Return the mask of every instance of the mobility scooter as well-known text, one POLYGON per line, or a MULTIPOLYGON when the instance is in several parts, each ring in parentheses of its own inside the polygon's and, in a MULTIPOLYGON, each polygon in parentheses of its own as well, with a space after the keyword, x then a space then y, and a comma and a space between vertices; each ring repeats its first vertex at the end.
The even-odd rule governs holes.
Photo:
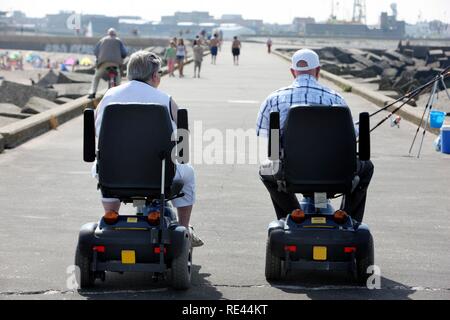
POLYGON ((373 238, 367 225, 357 221, 343 210, 346 201, 350 201, 348 195, 357 188, 360 179, 357 175, 357 159, 365 161, 370 160, 370 122, 368 113, 360 113, 359 138, 359 152, 356 151, 358 143, 350 110, 342 107, 312 106, 297 106, 290 109, 283 132, 283 136, 280 142, 280 120, 278 111, 270 115, 269 152, 269 167, 273 169, 271 174, 261 174, 263 178, 276 183, 281 191, 303 195, 300 208, 289 213, 286 218, 272 222, 269 226, 266 254, 265 276, 268 281, 281 280, 290 270, 309 271, 340 271, 349 272, 359 284, 365 284, 369 276, 367 272, 369 267, 374 265, 374 251, 373 238), (341 209, 335 210, 329 201, 339 196, 343 197, 341 209))
POLYGON ((177 222, 177 218, 168 201, 184 196, 181 192, 183 184, 174 180, 176 167, 172 159, 172 151, 178 152, 177 158, 188 162, 188 141, 184 141, 184 149, 178 151, 176 143, 185 139, 188 131, 188 119, 187 110, 178 110, 178 128, 176 138, 172 139, 173 127, 166 108, 159 105, 130 105, 110 105, 105 108, 97 149, 95 142, 94 110, 86 109, 84 113, 84 161, 93 162, 97 159, 98 186, 104 198, 117 198, 124 203, 132 203, 137 209, 137 215, 127 216, 105 214, 98 223, 88 223, 81 228, 76 253, 75 263, 79 270, 79 286, 83 289, 94 286, 96 279, 104 281, 106 272, 143 272, 152 273, 156 280, 170 272, 172 288, 184 290, 189 288, 191 283, 192 249, 188 230, 177 222))

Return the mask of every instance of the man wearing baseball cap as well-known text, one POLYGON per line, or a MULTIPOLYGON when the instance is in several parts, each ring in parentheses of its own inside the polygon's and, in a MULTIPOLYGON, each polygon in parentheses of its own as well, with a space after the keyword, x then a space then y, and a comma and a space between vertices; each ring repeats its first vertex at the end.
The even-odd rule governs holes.
MULTIPOLYGON (((309 49, 303 49, 296 52, 292 58, 291 73, 295 80, 290 86, 280 89, 272 93, 262 104, 258 115, 256 131, 259 137, 268 137, 270 113, 277 111, 280 115, 281 136, 283 134, 283 130, 289 110, 292 106, 301 105, 322 105, 330 107, 343 107, 348 108, 344 98, 338 93, 322 85, 318 82, 321 69, 319 56, 313 51, 309 49)), ((352 217, 356 220, 362 222, 363 218, 368 187, 374 171, 374 167, 371 161, 358 161, 358 174, 361 180, 359 185, 353 193, 350 200, 351 208, 346 208, 352 217)), ((296 195, 280 191, 276 183, 266 181, 262 178, 263 182, 270 194, 278 219, 284 218, 294 210, 300 208, 296 195)))

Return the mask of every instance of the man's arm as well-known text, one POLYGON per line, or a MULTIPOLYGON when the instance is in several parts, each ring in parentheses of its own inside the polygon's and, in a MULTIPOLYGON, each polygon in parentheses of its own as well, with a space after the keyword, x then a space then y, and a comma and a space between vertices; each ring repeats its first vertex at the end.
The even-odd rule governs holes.
POLYGON ((123 43, 124 42, 120 42, 120 46, 121 54, 122 58, 126 58, 128 54, 128 50, 127 49, 123 43))
POLYGON ((94 54, 98 59, 99 54, 101 41, 99 41, 96 45, 94 49, 94 54))
POLYGON ((268 98, 262 103, 257 119, 256 128, 256 132, 258 137, 268 137, 270 123, 269 122, 271 109, 270 102, 270 98, 268 98))

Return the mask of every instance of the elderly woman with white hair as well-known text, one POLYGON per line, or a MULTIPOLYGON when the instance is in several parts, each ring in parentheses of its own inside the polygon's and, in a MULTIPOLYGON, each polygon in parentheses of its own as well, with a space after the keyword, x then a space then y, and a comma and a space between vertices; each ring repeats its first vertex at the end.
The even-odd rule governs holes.
MULTIPOLYGON (((150 109, 152 104, 162 105, 166 107, 172 121, 173 128, 176 128, 178 107, 171 96, 158 89, 161 79, 162 74, 161 67, 161 59, 156 54, 146 51, 138 51, 131 55, 128 65, 127 73, 129 82, 108 90, 98 106, 96 110, 96 118, 95 123, 96 131, 96 135, 99 136, 102 123, 103 115, 105 109, 108 105, 133 103, 146 104, 150 109)), ((175 180, 183 180, 184 186, 181 192, 185 195, 180 198, 172 200, 173 206, 177 208, 179 223, 190 230, 193 247, 198 247, 203 245, 203 241, 194 233, 193 229, 189 224, 191 214, 195 200, 195 175, 192 166, 185 164, 178 164, 177 162, 175 180)), ((121 203, 118 199, 102 198, 102 201, 105 213, 112 212, 118 215, 121 203)), ((95 171, 93 170, 93 174, 96 175, 95 171)))

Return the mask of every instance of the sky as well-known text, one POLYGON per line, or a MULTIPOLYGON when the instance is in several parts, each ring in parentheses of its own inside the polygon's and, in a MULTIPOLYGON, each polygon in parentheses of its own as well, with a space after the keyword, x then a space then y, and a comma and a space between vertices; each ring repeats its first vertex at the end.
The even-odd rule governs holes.
MULTIPOLYGON (((171 15, 176 11, 208 11, 217 18, 224 14, 242 14, 245 19, 261 19, 269 23, 281 23, 286 24, 291 23, 294 17, 313 17, 318 21, 325 21, 331 14, 331 0, 205 0, 76 0, 0 0, 0 10, 20 10, 32 17, 42 17, 49 13, 56 13, 62 10, 88 14, 101 14, 113 16, 125 15, 132 16, 140 16, 146 20, 159 21, 161 15, 171 15)), ((368 24, 377 24, 381 10, 390 12, 390 3, 397 2, 399 19, 412 23, 416 23, 420 15, 422 21, 438 19, 450 24, 450 0, 444 0, 393 0, 366 0, 368 24)), ((339 3, 336 9, 339 19, 351 19, 352 15, 353 0, 334 0, 339 3)))

